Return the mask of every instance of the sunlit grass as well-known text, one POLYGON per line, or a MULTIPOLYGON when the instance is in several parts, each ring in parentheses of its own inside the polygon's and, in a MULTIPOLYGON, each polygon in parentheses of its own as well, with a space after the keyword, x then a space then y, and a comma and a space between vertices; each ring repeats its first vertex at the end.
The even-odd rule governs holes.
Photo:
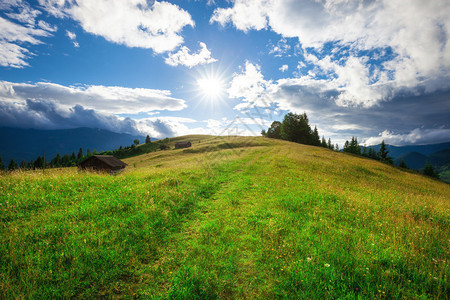
POLYGON ((111 297, 206 298, 445 298, 448 293, 449 221, 450 185, 415 174, 405 172, 377 162, 319 148, 260 138, 192 136, 175 139, 192 141, 193 148, 156 152, 127 159, 128 169, 117 176, 80 172, 75 169, 51 170, 10 174, 0 177, 0 298, 111 297))

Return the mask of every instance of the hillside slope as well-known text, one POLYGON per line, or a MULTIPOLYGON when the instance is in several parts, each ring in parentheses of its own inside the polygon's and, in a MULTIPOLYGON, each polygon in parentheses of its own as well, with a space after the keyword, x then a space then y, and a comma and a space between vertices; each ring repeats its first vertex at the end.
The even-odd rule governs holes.
POLYGON ((256 298, 409 298, 445 298, 449 291, 448 281, 450 185, 370 160, 320 148, 258 137, 228 137, 188 136, 171 139, 171 143, 189 140, 194 146, 187 149, 159 151, 127 159, 128 169, 117 176, 79 172, 75 170, 53 170, 44 175, 40 172, 18 173, 0 177, 0 298, 117 297, 151 297, 167 299, 256 298))

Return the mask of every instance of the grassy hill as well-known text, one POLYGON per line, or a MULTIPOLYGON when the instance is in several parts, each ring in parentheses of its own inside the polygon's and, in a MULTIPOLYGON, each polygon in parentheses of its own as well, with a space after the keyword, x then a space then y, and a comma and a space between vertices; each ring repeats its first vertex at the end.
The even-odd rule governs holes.
POLYGON ((449 293, 449 237, 450 185, 370 160, 320 148, 258 137, 231 137, 187 136, 169 140, 172 146, 176 141, 191 140, 193 148, 154 152, 126 159, 127 170, 116 176, 81 172, 71 169, 18 173, 0 177, 0 298, 115 297, 128 298, 133 297, 175 299, 248 298, 406 298, 410 299, 445 298, 449 293))

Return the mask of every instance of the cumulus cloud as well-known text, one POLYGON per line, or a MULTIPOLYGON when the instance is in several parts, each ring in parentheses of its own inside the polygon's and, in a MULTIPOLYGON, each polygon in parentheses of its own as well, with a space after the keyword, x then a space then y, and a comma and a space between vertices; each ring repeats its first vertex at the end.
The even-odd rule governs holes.
POLYGON ((284 72, 288 70, 288 65, 284 64, 285 65, 283 65, 278 69, 282 72, 284 72))
POLYGON ((429 129, 416 128, 410 132, 401 134, 399 133, 395 133, 385 130, 375 137, 371 137, 366 140, 364 144, 371 145, 375 145, 380 144, 384 140, 386 144, 398 146, 411 145, 411 144, 418 145, 432 144, 438 141, 450 141, 450 129, 445 128, 429 129))
POLYGON ((241 73, 237 73, 233 74, 233 78, 227 91, 230 98, 242 99, 244 101, 234 108, 241 110, 256 106, 261 107, 269 107, 272 101, 272 95, 274 87, 275 87, 271 80, 265 80, 260 70, 260 66, 251 63, 247 61, 244 68, 241 73))
POLYGON ((382 101, 388 100, 407 89, 411 89, 418 93, 431 93, 440 89, 447 90, 450 86, 450 18, 450 1, 432 1, 424 2, 420 0, 402 1, 379 0, 375 1, 339 1, 329 0, 319 1, 265 0, 235 0, 230 8, 217 8, 210 20, 224 26, 229 22, 242 31, 269 29, 285 37, 298 38, 305 55, 317 53, 320 57, 316 59, 316 70, 305 75, 312 82, 316 80, 320 81, 325 73, 328 79, 326 84, 329 88, 333 88, 340 93, 335 99, 339 105, 373 106, 382 101), (331 47, 333 55, 326 57, 321 56, 324 47, 331 47), (364 57, 368 52, 372 54, 370 60, 364 57))
POLYGON ((212 63, 217 61, 217 59, 211 57, 211 52, 207 48, 205 43, 199 42, 201 49, 197 53, 191 54, 189 48, 185 46, 181 47, 181 49, 175 53, 171 53, 165 60, 166 63, 172 66, 184 65, 190 68, 200 64, 207 64, 212 63))
POLYGON ((237 29, 247 32, 249 30, 254 29, 259 30, 267 28, 267 5, 271 2, 266 0, 256 1, 239 0, 234 2, 233 8, 218 8, 214 11, 213 15, 210 20, 210 23, 217 22, 223 26, 230 22, 234 24, 237 29))
POLYGON ((61 106, 54 101, 46 100, 33 100, 29 99, 22 103, 0 101, 0 126, 9 127, 27 128, 48 129, 65 129, 83 127, 99 128, 116 132, 134 134, 141 134, 135 121, 129 118, 121 118, 117 116, 98 112, 92 109, 88 109, 78 105, 68 108, 61 106))
MULTIPOLYGON (((385 101, 373 106, 344 106, 338 102, 340 91, 338 82, 331 83, 327 79, 317 80, 312 80, 306 76, 299 78, 284 78, 274 81, 264 78, 259 66, 246 62, 240 73, 234 73, 228 93, 230 97, 242 100, 235 108, 243 112, 251 108, 262 108, 301 113, 306 112, 310 118, 311 123, 318 126, 321 134, 325 134, 341 144, 346 140, 341 137, 350 138, 357 135, 361 140, 367 137, 374 136, 388 128, 394 128, 403 132, 408 132, 415 128, 423 128, 439 134, 443 131, 432 131, 438 126, 436 125, 450 127, 450 120, 447 115, 450 110, 450 92, 444 92, 422 95, 417 95, 410 93, 404 93, 396 97, 394 101, 385 101)), ((437 134, 429 137, 430 143, 434 137, 433 143, 440 142, 445 135, 439 139, 437 134)), ((408 139, 409 143, 419 142, 419 140, 408 139)))
POLYGON ((171 92, 167 90, 159 90, 140 88, 131 88, 112 86, 84 85, 76 86, 65 86, 53 83, 45 82, 40 82, 32 84, 26 83, 16 83, 0 81, 0 100, 5 101, 23 103, 28 99, 36 99, 55 101, 60 105, 67 108, 79 105, 102 112, 112 114, 135 114, 141 112, 149 112, 157 110, 166 110, 173 111, 180 110, 186 107, 184 100, 171 97, 171 92))
POLYGON ((40 0, 41 6, 49 13, 57 17, 69 17, 77 21, 86 32, 103 37, 107 40, 114 43, 121 44, 131 47, 135 47, 151 49, 156 53, 160 53, 173 50, 183 43, 183 37, 179 34, 185 26, 193 26, 195 25, 189 13, 176 5, 166 2, 139 0, 99 0, 95 1, 85 0, 79 0, 75 2, 59 0, 40 0))

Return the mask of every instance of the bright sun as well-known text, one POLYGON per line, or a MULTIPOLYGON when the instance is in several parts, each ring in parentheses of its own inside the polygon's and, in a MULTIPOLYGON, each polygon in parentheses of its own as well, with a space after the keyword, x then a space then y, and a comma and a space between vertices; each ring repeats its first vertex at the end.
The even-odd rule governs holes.
POLYGON ((200 91, 205 97, 210 98, 218 98, 221 94, 223 91, 224 87, 223 83, 220 79, 216 78, 203 78, 197 80, 197 84, 200 91))

